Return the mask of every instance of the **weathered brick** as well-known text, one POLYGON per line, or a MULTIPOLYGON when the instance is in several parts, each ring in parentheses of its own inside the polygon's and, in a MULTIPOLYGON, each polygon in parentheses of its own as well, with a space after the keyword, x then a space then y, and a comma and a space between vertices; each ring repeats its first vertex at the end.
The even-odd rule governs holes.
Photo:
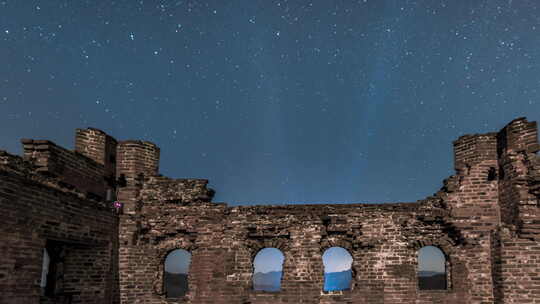
POLYGON ((214 193, 205 179, 172 179, 159 175, 159 148, 152 143, 132 140, 119 142, 99 129, 77 129, 75 153, 57 146, 52 141, 23 139, 24 159, 0 150, 0 213, 4 222, 0 232, 0 249, 3 254, 0 269, 0 303, 61 303, 67 295, 40 297, 39 285, 43 248, 52 244, 64 249, 62 290, 72 293, 73 303, 341 303, 539 303, 540 277, 540 160, 536 153, 539 149, 536 123, 518 117, 498 132, 462 136, 454 142, 455 174, 444 180, 442 188, 432 196, 412 203, 242 206, 233 207, 211 201, 214 193), (266 247, 278 247, 284 254, 283 274, 280 292, 254 291, 252 286, 253 260, 258 251, 266 247), (440 247, 447 259, 447 290, 419 290, 416 275, 418 249, 428 245, 440 247), (166 299, 163 288, 163 264, 168 253, 180 247, 192 253, 189 277, 190 290, 183 299, 166 299), (344 247, 351 255, 353 277, 350 290, 327 292, 322 290, 324 281, 322 256, 325 250, 334 246, 344 247), (123 207, 120 213, 104 200, 107 190, 117 191, 123 207))

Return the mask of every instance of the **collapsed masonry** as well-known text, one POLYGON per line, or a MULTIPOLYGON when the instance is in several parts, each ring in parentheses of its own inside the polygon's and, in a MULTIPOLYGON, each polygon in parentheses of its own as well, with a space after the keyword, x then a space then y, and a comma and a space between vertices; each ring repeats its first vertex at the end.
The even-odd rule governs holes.
POLYGON ((207 179, 171 179, 158 174, 159 148, 149 141, 118 141, 98 129, 77 129, 75 151, 64 149, 47 140, 22 140, 25 156, 19 157, 0 151, 0 214, 3 223, 0 227, 0 303, 89 303, 243 303, 540 303, 540 162, 536 123, 518 117, 497 133, 465 135, 454 142, 456 174, 446 179, 442 188, 432 196, 414 203, 372 204, 248 206, 229 207, 225 204, 211 202, 214 192, 206 187, 207 179), (418 249, 426 245, 438 246, 447 257, 447 290, 418 290, 416 272, 418 249), (323 292, 322 252, 333 245, 347 249, 353 258, 351 289, 339 292, 323 292), (259 249, 275 246, 285 254, 280 292, 255 291, 252 287, 253 259, 259 249), (192 253, 189 277, 189 291, 182 299, 167 299, 163 287, 163 264, 167 254, 178 247, 192 253), (49 251, 54 283, 41 288, 44 247, 49 251), (120 212, 111 206, 111 193, 115 193, 124 206, 120 212))

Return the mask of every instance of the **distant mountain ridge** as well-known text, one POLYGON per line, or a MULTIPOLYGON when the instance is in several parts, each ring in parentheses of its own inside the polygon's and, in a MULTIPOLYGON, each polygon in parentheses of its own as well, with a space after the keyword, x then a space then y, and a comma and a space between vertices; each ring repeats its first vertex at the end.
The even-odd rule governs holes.
POLYGON ((349 270, 338 272, 325 273, 324 286, 324 291, 330 291, 345 290, 350 289, 351 282, 352 276, 352 272, 350 268, 349 270))
MULTIPOLYGON (((271 272, 265 273, 258 272, 253 275, 253 290, 275 291, 279 291, 282 276, 282 272, 275 271, 271 272)), ((324 290, 327 291, 344 290, 350 288, 350 285, 352 276, 352 272, 349 268, 349 270, 338 272, 325 273, 324 290)))
POLYGON ((417 273, 419 277, 426 277, 433 276, 437 275, 444 274, 444 272, 430 271, 418 271, 417 273))
POLYGON ((259 272, 255 273, 253 277, 253 286, 254 290, 275 291, 280 291, 280 285, 282 274, 282 272, 276 271, 264 273, 259 272))

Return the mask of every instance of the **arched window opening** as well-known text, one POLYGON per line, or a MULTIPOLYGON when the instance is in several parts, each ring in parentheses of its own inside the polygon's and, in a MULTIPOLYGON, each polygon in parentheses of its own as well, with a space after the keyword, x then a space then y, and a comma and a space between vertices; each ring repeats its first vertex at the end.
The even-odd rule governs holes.
POLYGON ((165 293, 167 298, 179 298, 184 296, 188 290, 188 273, 191 259, 191 255, 188 251, 181 249, 176 249, 169 253, 165 259, 163 280, 165 293))
POLYGON ((341 247, 332 247, 323 252, 324 276, 324 284, 323 291, 337 291, 350 289, 352 278, 352 272, 351 268, 352 262, 352 257, 347 250, 341 247))
POLYGON ((254 270, 253 277, 253 289, 260 291, 279 291, 281 287, 282 269, 284 258, 283 252, 276 248, 264 248, 258 252, 253 261, 254 270))
POLYGON ((418 288, 421 290, 444 290, 447 288, 446 261, 445 255, 439 248, 432 246, 425 246, 418 251, 418 288))

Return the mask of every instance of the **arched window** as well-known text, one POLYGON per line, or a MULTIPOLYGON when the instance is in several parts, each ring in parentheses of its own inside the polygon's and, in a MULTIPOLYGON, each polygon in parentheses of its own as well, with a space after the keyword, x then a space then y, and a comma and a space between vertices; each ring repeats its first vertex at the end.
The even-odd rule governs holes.
POLYGON ((418 288, 421 290, 444 290, 447 288, 446 261, 445 255, 439 248, 432 246, 425 246, 420 249, 418 253, 418 288))
POLYGON ((167 298, 179 298, 184 296, 188 290, 188 272, 191 259, 191 255, 188 251, 181 249, 177 249, 170 252, 165 259, 163 280, 164 284, 164 288, 167 298))
POLYGON ((276 248, 264 248, 258 252, 254 259, 253 266, 254 266, 253 281, 253 289, 263 291, 279 291, 281 287, 282 269, 284 258, 283 252, 276 248))
POLYGON ((352 272, 351 268, 352 262, 352 257, 347 250, 341 247, 331 247, 325 251, 323 255, 324 273, 324 291, 337 291, 350 289, 352 277, 352 272))

